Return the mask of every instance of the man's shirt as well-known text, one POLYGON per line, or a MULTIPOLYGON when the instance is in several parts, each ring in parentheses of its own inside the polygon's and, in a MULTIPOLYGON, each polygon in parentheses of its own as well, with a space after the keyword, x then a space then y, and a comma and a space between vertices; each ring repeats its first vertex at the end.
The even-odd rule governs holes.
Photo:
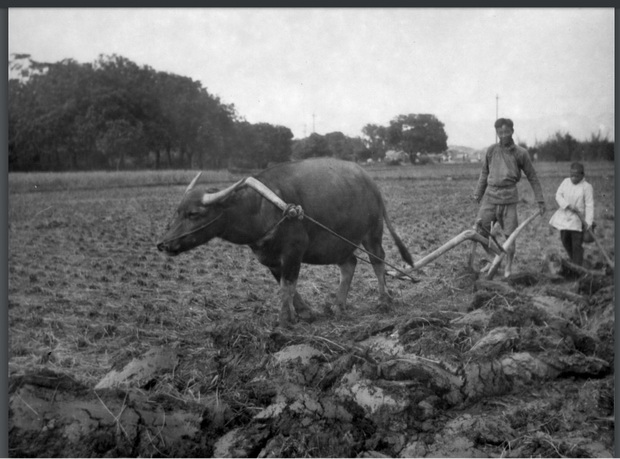
POLYGON ((525 174, 532 188, 537 202, 544 203, 544 199, 541 186, 527 150, 513 143, 507 147, 496 144, 489 147, 483 161, 482 169, 474 196, 478 198, 484 196, 489 204, 510 204, 519 202, 517 184, 521 178, 521 170, 525 174))

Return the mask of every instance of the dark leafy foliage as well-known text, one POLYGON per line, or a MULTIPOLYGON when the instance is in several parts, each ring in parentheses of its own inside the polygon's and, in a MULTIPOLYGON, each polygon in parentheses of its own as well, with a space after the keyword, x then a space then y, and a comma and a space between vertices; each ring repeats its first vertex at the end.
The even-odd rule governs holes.
POLYGON ((371 157, 371 151, 360 137, 354 138, 345 136, 342 132, 332 132, 323 136, 315 133, 304 139, 294 141, 292 155, 292 159, 303 159, 313 157, 329 156, 345 160, 358 161, 364 161, 371 157))
POLYGON ((94 63, 81 64, 69 59, 54 63, 37 63, 27 55, 14 55, 10 65, 12 73, 9 83, 9 166, 11 171, 161 168, 221 168, 241 163, 254 167, 263 167, 265 163, 289 159, 291 151, 290 141, 292 134, 288 128, 263 124, 253 126, 240 121, 233 105, 224 104, 198 82, 190 78, 155 70, 147 66, 141 67, 127 59, 116 55, 102 56, 94 63), (250 136, 239 141, 239 132, 250 136))
POLYGON ((547 140, 529 149, 530 153, 542 161, 597 161, 601 160, 614 161, 614 142, 602 137, 600 133, 592 135, 590 139, 586 141, 579 141, 574 138, 568 133, 564 133, 557 132, 547 140))
POLYGON ((404 151, 411 156, 420 153, 439 153, 447 150, 447 135, 444 129, 444 125, 434 114, 410 114, 396 116, 388 126, 366 125, 362 130, 368 140, 368 147, 372 152, 371 156, 376 159, 383 157, 388 150, 404 151))

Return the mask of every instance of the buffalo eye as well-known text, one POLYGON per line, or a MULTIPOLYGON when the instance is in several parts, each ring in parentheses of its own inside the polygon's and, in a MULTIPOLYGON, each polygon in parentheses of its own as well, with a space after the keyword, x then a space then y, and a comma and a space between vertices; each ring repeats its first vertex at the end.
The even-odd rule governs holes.
POLYGON ((196 211, 188 211, 186 215, 188 219, 195 219, 199 217, 200 216, 200 212, 196 211))

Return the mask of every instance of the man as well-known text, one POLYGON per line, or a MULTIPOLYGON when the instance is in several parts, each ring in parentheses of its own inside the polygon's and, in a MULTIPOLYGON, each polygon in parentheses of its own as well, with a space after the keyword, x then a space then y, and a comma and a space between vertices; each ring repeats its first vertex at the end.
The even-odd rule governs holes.
MULTIPOLYGON (((480 205, 476 223, 477 230, 485 237, 489 237, 492 227, 496 222, 500 225, 506 238, 518 227, 517 204, 519 200, 517 184, 521 178, 521 171, 525 174, 531 186, 539 206, 540 214, 544 214, 546 208, 541 186, 527 150, 515 144, 512 137, 514 132, 512 119, 500 118, 494 124, 499 143, 490 146, 485 154, 477 187, 474 193, 474 198, 480 205)), ((510 276, 515 252, 515 244, 507 250, 504 277, 510 276)))

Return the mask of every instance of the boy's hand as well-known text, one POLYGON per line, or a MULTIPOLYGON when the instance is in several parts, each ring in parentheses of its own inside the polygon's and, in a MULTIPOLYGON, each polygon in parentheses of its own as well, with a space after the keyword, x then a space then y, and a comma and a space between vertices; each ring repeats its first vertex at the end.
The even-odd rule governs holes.
POLYGON ((544 202, 540 202, 542 203, 539 203, 539 207, 540 215, 543 215, 546 211, 546 207, 544 202))

